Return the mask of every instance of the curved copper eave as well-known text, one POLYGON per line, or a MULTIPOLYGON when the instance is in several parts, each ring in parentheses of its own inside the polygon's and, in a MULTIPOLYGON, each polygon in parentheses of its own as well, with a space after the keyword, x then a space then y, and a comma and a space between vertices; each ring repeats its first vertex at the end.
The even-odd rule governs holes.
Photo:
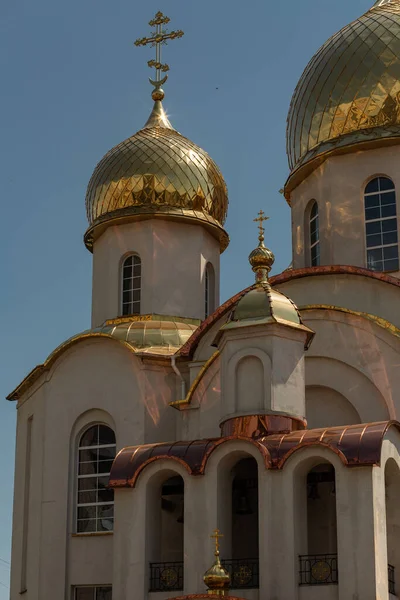
POLYGON ((231 436, 233 437, 215 438, 200 440, 172 442, 124 448, 119 452, 114 460, 110 474, 109 486, 113 488, 128 487, 134 487, 141 472, 151 463, 158 460, 171 460, 180 464, 192 475, 196 476, 204 474, 208 460, 215 449, 225 442, 241 440, 254 445, 260 452, 263 457, 266 467, 269 468, 270 462, 267 448, 256 440, 241 436, 231 436))
POLYGON ((232 441, 242 441, 250 443, 258 449, 263 459, 266 468, 281 470, 292 455, 301 450, 315 446, 327 449, 335 453, 346 467, 380 465, 382 443, 387 430, 393 426, 400 432, 400 423, 395 420, 381 422, 305 430, 299 430, 288 433, 270 435, 256 439, 243 436, 235 436, 130 447, 121 450, 115 459, 111 470, 109 486, 113 488, 134 487, 140 474, 148 465, 157 460, 171 460, 180 464, 192 475, 204 475, 209 458, 216 449, 223 444, 232 441))

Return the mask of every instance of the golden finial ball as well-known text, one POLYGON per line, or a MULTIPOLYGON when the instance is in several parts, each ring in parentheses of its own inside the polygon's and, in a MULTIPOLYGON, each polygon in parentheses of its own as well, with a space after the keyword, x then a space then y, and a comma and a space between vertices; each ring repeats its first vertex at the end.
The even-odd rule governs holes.
POLYGON ((249 258, 250 265, 252 266, 253 271, 257 271, 259 269, 267 269, 269 273, 275 260, 275 257, 272 251, 265 247, 260 245, 254 250, 250 253, 249 258))
POLYGON ((160 88, 153 90, 152 95, 152 99, 155 101, 161 101, 163 100, 165 95, 163 90, 160 88))

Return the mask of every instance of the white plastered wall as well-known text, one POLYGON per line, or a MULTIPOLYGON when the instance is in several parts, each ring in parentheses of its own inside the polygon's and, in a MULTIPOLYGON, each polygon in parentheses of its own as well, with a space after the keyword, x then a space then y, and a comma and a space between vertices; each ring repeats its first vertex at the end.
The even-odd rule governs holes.
POLYGON ((105 320, 121 316, 121 264, 125 257, 135 252, 142 259, 141 314, 157 314, 190 318, 205 319, 205 269, 208 262, 212 264, 215 274, 215 306, 219 306, 220 244, 202 226, 157 219, 152 219, 123 225, 109 226, 94 244, 93 257, 92 326, 100 326, 105 320))
POLYGON ((14 506, 11 600, 20 598, 23 549, 26 538, 26 599, 31 600, 45 600, 55 597, 65 600, 70 600, 71 586, 79 584, 106 584, 112 581, 113 535, 88 536, 82 535, 74 536, 74 501, 76 436, 85 427, 99 421, 115 426, 117 450, 125 446, 176 438, 176 413, 167 404, 174 398, 175 375, 163 366, 146 368, 137 357, 117 341, 102 339, 85 340, 68 349, 41 378, 19 404, 16 464, 16 490, 14 506), (27 421, 32 417, 30 462, 29 511, 24 505, 25 485, 27 421), (28 533, 24 539, 24 530, 27 525, 28 533))
POLYGON ((306 221, 308 217, 307 210, 311 199, 318 202, 320 237, 320 255, 321 265, 338 264, 366 267, 364 207, 364 191, 366 183, 375 176, 382 175, 389 177, 393 180, 397 193, 397 216, 400 217, 400 176, 398 166, 400 158, 400 145, 363 151, 330 157, 318 167, 291 192, 293 268, 310 267, 309 244, 306 221))

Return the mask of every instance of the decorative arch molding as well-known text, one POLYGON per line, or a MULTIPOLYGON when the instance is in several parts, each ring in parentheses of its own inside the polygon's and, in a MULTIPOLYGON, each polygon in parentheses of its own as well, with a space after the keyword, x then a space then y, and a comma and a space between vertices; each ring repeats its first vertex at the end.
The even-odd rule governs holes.
POLYGON ((89 331, 87 332, 80 333, 68 339, 53 351, 42 364, 36 366, 6 398, 8 400, 19 400, 22 396, 41 376, 52 368, 60 357, 64 355, 69 349, 82 342, 94 339, 103 338, 110 340, 114 343, 120 344, 129 350, 131 353, 136 354, 137 350, 127 342, 113 337, 107 334, 103 333, 89 331))
POLYGON ((328 387, 346 398, 354 408, 360 416, 361 422, 371 422, 389 418, 391 417, 391 411, 382 393, 376 386, 372 380, 364 373, 360 371, 353 366, 334 357, 326 356, 306 356, 305 363, 305 374, 306 388, 314 386, 328 387), (364 395, 360 393, 360 386, 368 389, 368 397, 375 396, 379 401, 379 406, 385 410, 374 415, 366 410, 366 406, 364 400, 364 395), (339 371, 346 372, 346 377, 340 377, 339 371))
POLYGON ((229 357, 226 362, 222 360, 222 368, 225 372, 223 376, 225 380, 225 384, 223 387, 223 395, 224 413, 228 416, 240 411, 240 398, 238 397, 239 389, 237 379, 240 363, 245 359, 254 357, 259 360, 262 366, 262 383, 263 391, 262 405, 257 408, 267 410, 271 408, 271 378, 272 364, 271 357, 264 351, 255 347, 247 347, 239 350, 229 357))

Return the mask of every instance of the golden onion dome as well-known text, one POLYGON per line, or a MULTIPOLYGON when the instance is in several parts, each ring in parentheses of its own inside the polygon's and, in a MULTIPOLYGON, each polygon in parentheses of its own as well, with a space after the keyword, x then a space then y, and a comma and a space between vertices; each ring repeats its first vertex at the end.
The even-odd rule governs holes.
POLYGON ((86 205, 89 228, 85 235, 86 246, 91 249, 96 238, 109 224, 154 217, 200 222, 220 241, 221 252, 228 246, 229 239, 223 227, 227 215, 228 199, 226 184, 218 167, 207 153, 173 128, 166 115, 161 102, 163 95, 162 90, 153 91, 154 107, 147 122, 141 130, 116 146, 103 157, 95 169, 88 186, 86 197, 86 205))
POLYGON ((286 194, 299 182, 299 172, 305 175, 332 153, 339 153, 386 144, 400 143, 400 0, 378 0, 370 10, 335 34, 321 47, 308 64, 293 94, 287 121, 287 151, 291 173, 285 189, 286 194))

